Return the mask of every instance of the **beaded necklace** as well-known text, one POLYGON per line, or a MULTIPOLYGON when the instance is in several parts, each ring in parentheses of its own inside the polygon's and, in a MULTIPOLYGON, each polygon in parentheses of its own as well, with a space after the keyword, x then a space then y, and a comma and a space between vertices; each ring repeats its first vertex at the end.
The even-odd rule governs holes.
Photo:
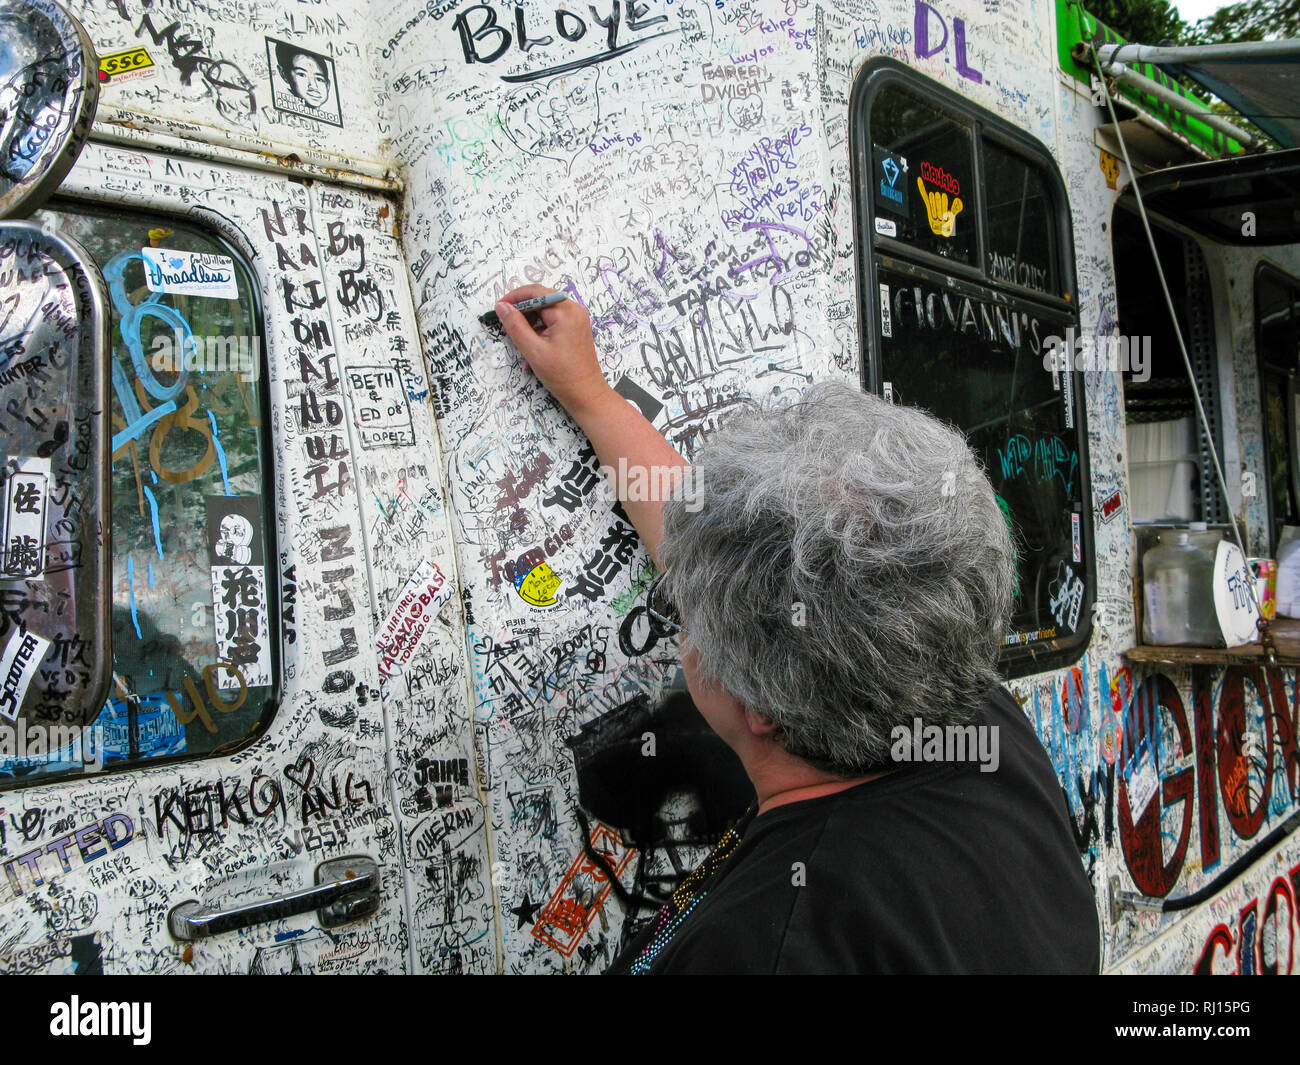
POLYGON ((629 966, 629 975, 644 975, 649 973, 658 955, 668 944, 689 915, 707 893, 707 887, 741 843, 743 834, 756 812, 757 804, 753 803, 736 824, 725 833, 710 853, 674 892, 670 900, 660 910, 654 932, 647 944, 629 966))

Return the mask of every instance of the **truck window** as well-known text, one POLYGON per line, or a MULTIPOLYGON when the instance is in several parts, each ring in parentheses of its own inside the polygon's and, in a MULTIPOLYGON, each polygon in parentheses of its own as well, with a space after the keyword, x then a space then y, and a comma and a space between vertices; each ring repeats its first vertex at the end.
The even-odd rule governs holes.
POLYGON ((1269 543, 1260 547, 1274 557, 1283 526, 1300 524, 1300 472, 1297 468, 1297 401, 1297 383, 1300 372, 1300 282, 1262 264, 1255 277, 1255 317, 1256 345, 1259 361, 1261 405, 1265 431, 1265 454, 1269 516, 1269 543))
POLYGON ((896 402, 919 405, 963 430, 989 475, 1018 547, 1017 587, 1011 627, 1004 640, 1003 669, 1012 677, 1072 662, 1087 645, 1094 584, 1091 506, 1081 376, 1051 369, 1044 355, 1073 346, 1079 333, 1070 224, 1060 174, 1045 148, 998 118, 890 60, 867 63, 854 88, 851 117, 857 198, 863 383, 896 402))
MULTIPOLYGON (((38 213, 33 220, 76 239, 104 274, 110 304, 111 518, 111 618, 113 675, 106 704, 91 727, 109 768, 159 760, 229 753, 261 733, 275 708, 279 672, 278 619, 270 499, 271 470, 260 308, 251 275, 237 251, 191 223, 170 217, 62 202, 38 213)), ((0 761, 0 774, 31 783, 82 771, 65 750, 0 761)))
POLYGON ((1194 392, 1155 270, 1151 248, 1138 215, 1120 203, 1114 211, 1112 226, 1119 332, 1149 348, 1145 375, 1125 377, 1124 398, 1132 521, 1136 524, 1226 523, 1229 517, 1211 460, 1211 449, 1221 450, 1219 367, 1214 337, 1213 298, 1205 256, 1197 242, 1152 219, 1152 233, 1173 301, 1179 329, 1186 343, 1196 383, 1210 426, 1210 436, 1203 431, 1195 410, 1194 392))
POLYGON ((0 438, 4 459, 0 474, 0 728, 0 759, 79 744, 84 726, 94 719, 107 693, 111 664, 107 616, 102 607, 108 596, 110 559, 103 533, 107 520, 108 433, 107 404, 108 299, 100 274, 84 250, 30 222, 5 220, 0 226, 0 269, 6 290, 0 322, 0 438))

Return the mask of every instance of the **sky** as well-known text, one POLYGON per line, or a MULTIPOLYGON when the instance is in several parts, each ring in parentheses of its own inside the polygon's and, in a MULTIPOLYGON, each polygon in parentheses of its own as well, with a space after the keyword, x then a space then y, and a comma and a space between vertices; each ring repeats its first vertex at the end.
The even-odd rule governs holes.
POLYGON ((1187 23, 1193 23, 1211 15, 1221 7, 1229 4, 1233 0, 1171 0, 1171 5, 1177 10, 1180 17, 1187 23))

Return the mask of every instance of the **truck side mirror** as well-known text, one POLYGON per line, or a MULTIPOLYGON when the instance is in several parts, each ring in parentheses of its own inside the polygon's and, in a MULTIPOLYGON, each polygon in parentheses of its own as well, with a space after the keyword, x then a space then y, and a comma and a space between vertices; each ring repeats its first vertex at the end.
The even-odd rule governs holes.
POLYGON ((55 752, 82 748, 81 730, 97 718, 107 695, 111 672, 108 497, 109 431, 107 291, 99 270, 79 244, 43 226, 11 219, 29 216, 55 191, 77 157, 93 120, 98 94, 98 61, 83 28, 54 0, 0 1, 0 217, 0 371, 0 724, 0 754, 21 773, 25 754, 47 763, 55 752))

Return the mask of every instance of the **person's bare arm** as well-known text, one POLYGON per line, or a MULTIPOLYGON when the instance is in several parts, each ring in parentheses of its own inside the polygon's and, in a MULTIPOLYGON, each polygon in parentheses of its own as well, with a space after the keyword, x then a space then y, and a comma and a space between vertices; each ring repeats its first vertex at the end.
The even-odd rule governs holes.
MULTIPOLYGON (((529 285, 508 292, 496 306, 503 328, 539 380, 566 409, 591 442, 602 465, 618 470, 620 458, 628 470, 643 469, 650 485, 658 486, 681 477, 689 464, 636 408, 611 388, 603 376, 595 350, 589 315, 582 306, 572 299, 527 315, 514 309, 512 304, 552 292, 541 285, 529 285)), ((628 499, 624 484, 618 486, 620 499, 649 554, 658 563, 658 550, 662 537, 662 494, 655 491, 653 499, 628 499)))

